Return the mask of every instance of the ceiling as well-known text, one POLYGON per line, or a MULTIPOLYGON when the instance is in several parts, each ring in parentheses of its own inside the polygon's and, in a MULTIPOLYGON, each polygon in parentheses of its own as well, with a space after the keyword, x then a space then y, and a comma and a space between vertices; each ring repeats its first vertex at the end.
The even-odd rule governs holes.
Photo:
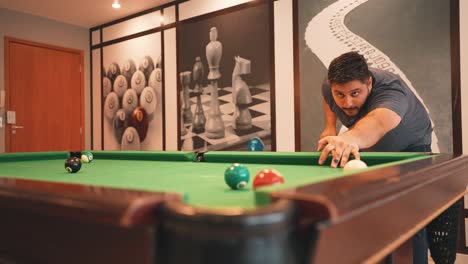
POLYGON ((90 28, 148 9, 170 2, 175 0, 120 0, 121 5, 121 9, 115 9, 111 7, 114 0, 77 0, 73 1, 69 0, 0 0, 0 8, 4 8, 43 17, 86 28, 90 28))

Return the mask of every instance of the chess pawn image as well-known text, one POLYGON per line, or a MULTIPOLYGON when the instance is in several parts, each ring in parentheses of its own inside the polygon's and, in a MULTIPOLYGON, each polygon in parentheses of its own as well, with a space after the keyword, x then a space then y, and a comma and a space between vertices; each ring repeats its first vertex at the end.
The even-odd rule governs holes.
POLYGON ((185 124, 191 124, 192 122, 193 115, 191 111, 189 93, 189 88, 191 80, 191 71, 187 71, 185 72, 180 73, 180 78, 182 94, 182 102, 183 122, 185 124))
POLYGON ((218 90, 218 86, 217 81, 221 76, 219 69, 219 65, 221 60, 222 52, 222 45, 217 39, 218 37, 217 30, 214 26, 210 31, 210 41, 206 47, 206 56, 209 66, 208 80, 211 82, 209 86, 211 94, 210 108, 208 112, 208 117, 205 126, 205 134, 208 138, 213 139, 219 139, 225 137, 225 128, 224 123, 221 117, 221 113, 219 105, 218 90))
POLYGON ((252 118, 248 107, 252 102, 252 97, 248 85, 242 80, 241 75, 249 74, 251 71, 251 65, 250 60, 247 60, 236 55, 235 60, 235 65, 232 76, 232 85, 233 91, 232 98, 233 102, 236 106, 234 116, 234 128, 240 130, 247 130, 252 128, 252 118))
POLYGON ((196 93, 197 100, 195 112, 192 124, 192 130, 197 133, 200 133, 204 131, 206 122, 206 118, 204 113, 203 106, 201 100, 201 96, 203 89, 204 67, 200 57, 196 57, 196 60, 192 72, 193 88, 195 95, 196 93))
POLYGON ((209 80, 217 80, 221 78, 221 74, 219 70, 221 58, 222 56, 222 43, 217 40, 218 36, 218 32, 216 27, 212 27, 210 30, 209 37, 210 37, 210 41, 206 47, 206 55, 209 67, 208 81, 209 80))

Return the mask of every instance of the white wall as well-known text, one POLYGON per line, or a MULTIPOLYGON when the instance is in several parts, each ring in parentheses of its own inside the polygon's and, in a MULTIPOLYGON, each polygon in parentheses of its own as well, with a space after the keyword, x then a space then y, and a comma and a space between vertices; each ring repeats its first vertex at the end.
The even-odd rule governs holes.
MULTIPOLYGON (((4 37, 6 36, 48 44, 64 47, 76 49, 84 51, 84 79, 85 83, 84 87, 85 91, 85 146, 88 150, 90 146, 90 107, 89 62, 89 33, 88 29, 68 24, 61 23, 56 21, 13 11, 6 9, 0 7, 0 91, 5 89, 4 84, 4 37)), ((5 126, 0 127, 0 152, 5 152, 5 126)), ((5 109, 0 107, 0 114, 5 118, 5 109)))

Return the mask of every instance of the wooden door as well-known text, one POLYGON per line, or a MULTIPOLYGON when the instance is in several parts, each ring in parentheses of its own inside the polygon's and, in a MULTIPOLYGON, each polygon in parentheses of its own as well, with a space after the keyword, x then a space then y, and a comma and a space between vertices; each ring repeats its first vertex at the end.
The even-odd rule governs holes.
POLYGON ((15 152, 78 150, 83 149, 84 145, 84 120, 83 93, 83 51, 76 50, 5 37, 5 67, 6 107, 7 111, 14 111, 16 116, 16 124, 6 124, 6 152, 15 152))

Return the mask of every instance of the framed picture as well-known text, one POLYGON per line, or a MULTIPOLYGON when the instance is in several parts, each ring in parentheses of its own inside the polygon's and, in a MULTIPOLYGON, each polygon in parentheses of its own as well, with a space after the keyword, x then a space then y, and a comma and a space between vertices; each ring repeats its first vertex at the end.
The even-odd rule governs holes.
POLYGON ((300 108, 297 119, 300 123, 300 146, 303 151, 314 150, 325 123, 322 106, 321 85, 326 75, 328 67, 333 58, 350 51, 357 51, 365 57, 371 67, 387 70, 399 75, 420 99, 429 112, 434 127, 432 151, 437 152, 453 152, 452 133, 452 94, 451 63, 451 28, 450 9, 451 1, 432 1, 430 6, 423 0, 408 1, 400 0, 380 0, 376 1, 360 0, 295 0, 297 19, 297 33, 299 80, 300 108))
POLYGON ((272 3, 267 1, 240 5, 182 21, 178 28, 177 41, 179 108, 179 138, 178 147, 182 150, 247 150, 248 141, 256 137, 263 141, 265 151, 275 149, 274 142, 274 63, 272 31, 272 3))
POLYGON ((102 70, 102 88, 103 150, 163 150, 163 84, 162 80, 163 72, 161 60, 161 33, 157 32, 103 47, 102 70))

